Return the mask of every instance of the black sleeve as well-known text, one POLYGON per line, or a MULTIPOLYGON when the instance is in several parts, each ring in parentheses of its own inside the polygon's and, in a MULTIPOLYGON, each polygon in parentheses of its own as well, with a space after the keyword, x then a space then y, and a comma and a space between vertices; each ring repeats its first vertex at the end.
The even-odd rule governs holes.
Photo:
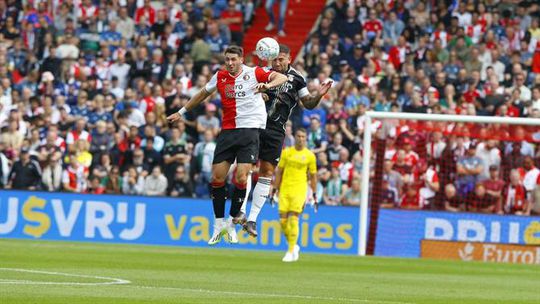
POLYGON ((19 166, 19 162, 16 162, 13 166, 9 174, 8 179, 8 183, 13 181, 11 180, 16 176, 16 172, 18 171, 19 166))

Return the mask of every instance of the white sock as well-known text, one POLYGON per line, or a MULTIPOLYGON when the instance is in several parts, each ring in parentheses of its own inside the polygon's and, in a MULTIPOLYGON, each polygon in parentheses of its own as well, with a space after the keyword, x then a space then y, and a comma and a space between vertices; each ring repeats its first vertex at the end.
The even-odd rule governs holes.
POLYGON ((252 179, 252 171, 250 171, 247 178, 246 187, 246 195, 244 199, 243 203, 241 207, 240 212, 246 214, 246 210, 247 200, 248 200, 251 189, 252 179))
POLYGON ((258 216, 267 198, 270 193, 270 188, 272 179, 267 177, 259 177, 258 181, 254 189, 253 194, 252 206, 251 207, 248 219, 250 221, 256 222, 258 216))
POLYGON ((225 226, 226 222, 227 221, 223 218, 215 218, 214 227, 215 231, 216 229, 220 229, 225 226))

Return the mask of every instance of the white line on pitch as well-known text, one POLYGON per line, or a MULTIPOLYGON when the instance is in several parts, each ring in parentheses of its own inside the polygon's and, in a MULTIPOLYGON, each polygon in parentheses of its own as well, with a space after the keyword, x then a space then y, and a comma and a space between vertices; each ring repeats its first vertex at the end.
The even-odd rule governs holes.
POLYGON ((106 282, 83 283, 81 282, 61 282, 39 281, 26 280, 8 279, 0 279, 0 284, 9 284, 32 285, 69 285, 88 286, 111 285, 126 284, 130 284, 131 282, 127 280, 109 277, 95 276, 89 275, 73 274, 58 272, 44 271, 28 269, 12 268, 0 268, 0 271, 7 271, 29 273, 52 275, 59 276, 72 277, 92 279, 101 280, 106 280, 106 282))
POLYGON ((242 296, 263 297, 286 298, 296 299, 315 300, 335 301, 346 302, 369 303, 394 304, 414 304, 410 302, 389 301, 383 300, 356 299, 358 298, 329 297, 304 295, 287 294, 265 293, 244 292, 230 291, 226 291, 203 289, 173 287, 148 286, 134 285, 123 285, 127 287, 143 289, 151 289, 172 290, 188 292, 231 295, 242 296))

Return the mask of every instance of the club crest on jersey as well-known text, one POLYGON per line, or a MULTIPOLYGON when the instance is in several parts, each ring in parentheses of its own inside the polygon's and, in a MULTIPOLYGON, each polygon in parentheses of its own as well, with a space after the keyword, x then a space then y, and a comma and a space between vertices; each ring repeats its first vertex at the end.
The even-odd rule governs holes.
POLYGON ((294 78, 294 76, 292 75, 288 75, 288 80, 289 82, 293 82, 294 78))
POLYGON ((250 78, 251 77, 247 74, 246 73, 243 77, 244 82, 245 81, 248 81, 250 78))

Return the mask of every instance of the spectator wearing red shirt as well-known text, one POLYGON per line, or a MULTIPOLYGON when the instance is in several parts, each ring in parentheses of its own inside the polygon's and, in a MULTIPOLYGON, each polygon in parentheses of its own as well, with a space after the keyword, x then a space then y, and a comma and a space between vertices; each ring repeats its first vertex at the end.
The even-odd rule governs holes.
POLYGON ((514 117, 520 117, 520 108, 515 105, 520 105, 521 101, 519 99, 520 91, 521 90, 517 88, 512 91, 512 94, 505 104, 500 106, 497 112, 498 117, 499 116, 514 117))
POLYGON ((139 134, 139 129, 135 126, 131 126, 129 130, 129 134, 128 135, 124 140, 124 145, 128 147, 128 150, 134 151, 136 149, 141 147, 141 137, 137 134, 139 134))
POLYGON ((135 22, 138 24, 140 21, 142 16, 146 17, 147 22, 150 26, 154 24, 156 20, 156 13, 155 9, 151 6, 150 0, 144 0, 144 6, 137 9, 135 15, 135 22))
POLYGON ((383 27, 383 26, 382 22, 378 19, 377 18, 377 14, 375 10, 371 10, 369 13, 369 19, 364 22, 363 27, 365 38, 371 39, 380 38, 382 33, 383 27))
POLYGON ((77 13, 77 17, 82 25, 88 27, 88 26, 96 21, 99 11, 99 7, 94 5, 93 6, 92 0, 82 0, 84 1, 80 4, 79 9, 77 13))
POLYGON ((531 68, 533 73, 538 74, 540 74, 540 41, 538 41, 535 47, 535 51, 532 60, 532 64, 531 68))
POLYGON ((105 192, 105 188, 100 182, 100 178, 96 176, 93 176, 90 180, 90 184, 88 189, 88 193, 93 194, 104 194, 105 192))
POLYGON ((406 190, 404 195, 402 197, 400 203, 400 208, 405 209, 410 209, 417 210, 422 208, 421 204, 420 199, 419 193, 415 186, 409 185, 406 190))
POLYGON ((236 0, 229 0, 227 10, 224 10, 221 14, 221 20, 224 24, 228 25, 231 35, 231 43, 238 45, 243 45, 243 16, 242 12, 237 9, 237 5, 236 0))
POLYGON ((145 85, 143 90, 144 94, 143 98, 139 101, 139 108, 143 114, 146 114, 154 111, 154 108, 156 104, 156 102, 153 96, 152 95, 152 90, 150 86, 149 85, 145 85))
POLYGON ((498 165, 491 165, 489 168, 489 179, 484 180, 482 183, 486 189, 486 193, 492 197, 496 200, 496 211, 499 212, 502 210, 501 200, 502 196, 502 191, 505 185, 504 181, 500 177, 500 171, 498 165))
POLYGON ((463 93, 463 98, 466 103, 470 103, 475 104, 478 102, 478 98, 482 96, 481 95, 480 91, 476 88, 476 81, 475 81, 471 79, 469 82, 469 86, 466 92, 463 93))
MULTIPOLYGON (((529 208, 527 198, 527 192, 525 188, 521 182, 521 177, 519 172, 517 169, 513 169, 510 173, 510 183, 504 188, 503 193, 503 210, 505 214, 528 215, 529 213, 529 208)), ((502 210, 500 213, 502 214, 502 210)))
MULTIPOLYGON (((415 167, 419 161, 419 157, 417 153, 412 149, 412 141, 409 137, 405 137, 402 142, 403 150, 405 155, 405 159, 404 160, 407 165, 411 167, 415 167)), ((395 154, 392 160, 397 162, 397 154, 395 154)))
POLYGON ((62 182, 64 190, 70 192, 82 193, 86 191, 87 187, 87 180, 89 169, 86 167, 80 165, 75 154, 70 155, 70 162, 68 167, 63 173, 62 178, 62 182))
POLYGON ((89 132, 85 130, 86 125, 86 121, 84 118, 80 118, 76 121, 75 126, 75 128, 67 134, 66 141, 69 150, 71 150, 75 142, 82 139, 87 141, 90 143, 92 139, 92 138, 89 132))

